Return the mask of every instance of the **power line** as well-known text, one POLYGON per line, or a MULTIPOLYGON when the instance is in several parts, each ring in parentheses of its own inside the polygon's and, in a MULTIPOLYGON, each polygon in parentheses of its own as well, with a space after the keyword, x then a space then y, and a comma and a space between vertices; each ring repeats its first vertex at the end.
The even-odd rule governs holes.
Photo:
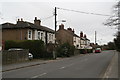
POLYGON ((67 11, 71 11, 79 13, 88 14, 96 15, 103 16, 111 16, 109 15, 104 14, 94 13, 86 12, 74 10, 69 9, 59 8, 57 6, 57 9, 66 10, 67 11))
POLYGON ((55 15, 52 15, 45 18, 40 19, 42 20, 46 20, 51 18, 55 15))

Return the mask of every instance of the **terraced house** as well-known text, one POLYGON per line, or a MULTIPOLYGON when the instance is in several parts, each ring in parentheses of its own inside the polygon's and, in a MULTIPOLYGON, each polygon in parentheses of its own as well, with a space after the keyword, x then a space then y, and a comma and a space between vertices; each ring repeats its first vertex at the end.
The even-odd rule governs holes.
POLYGON ((56 34, 56 37, 58 44, 69 43, 70 45, 74 45, 76 49, 87 49, 91 48, 90 45, 90 41, 87 37, 85 33, 83 37, 83 32, 80 33, 80 36, 79 36, 76 34, 75 33, 74 29, 69 28, 65 29, 64 30, 64 25, 62 24, 58 26, 60 27, 59 28, 56 34))
POLYGON ((45 42, 46 44, 49 43, 55 43, 55 37, 54 30, 51 29, 47 27, 41 25, 41 21, 35 17, 34 23, 26 22, 28 21, 23 21, 23 19, 20 20, 19 18, 16 24, 10 23, 6 23, 2 24, 2 39, 3 41, 10 40, 41 40, 45 42))

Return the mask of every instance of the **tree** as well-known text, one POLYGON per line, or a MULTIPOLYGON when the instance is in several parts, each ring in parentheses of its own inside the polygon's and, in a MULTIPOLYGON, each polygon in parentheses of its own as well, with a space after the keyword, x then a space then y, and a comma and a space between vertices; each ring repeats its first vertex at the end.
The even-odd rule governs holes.
POLYGON ((116 48, 120 53, 120 32, 119 30, 117 36, 114 40, 116 47, 116 48))
POLYGON ((113 16, 112 16, 106 21, 105 25, 112 26, 113 26, 117 27, 118 31, 115 39, 114 40, 115 45, 117 50, 120 51, 120 1, 118 1, 116 5, 115 5, 113 10, 114 12, 113 16))
POLYGON ((108 45, 108 49, 110 50, 114 50, 115 49, 115 45, 114 42, 109 42, 108 45))
POLYGON ((118 32, 120 29, 120 1, 114 6, 113 11, 113 15, 107 19, 106 23, 103 24, 109 26, 114 26, 118 28, 118 32))

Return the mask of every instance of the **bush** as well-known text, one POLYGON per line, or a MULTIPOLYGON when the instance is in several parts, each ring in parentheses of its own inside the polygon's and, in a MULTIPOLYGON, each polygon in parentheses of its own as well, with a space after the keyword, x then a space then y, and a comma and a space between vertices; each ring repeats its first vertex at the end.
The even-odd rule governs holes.
POLYGON ((57 54, 57 56, 60 57, 69 57, 73 55, 74 55, 75 47, 70 45, 69 43, 65 43, 61 45, 60 44, 57 48, 57 52, 56 50, 57 54))
POLYGON ((43 41, 41 40, 26 40, 24 41, 6 41, 5 44, 5 48, 6 50, 12 48, 18 48, 29 49, 29 52, 33 54, 34 58, 44 58, 46 54, 47 55, 48 54, 44 52, 46 52, 46 48, 43 41))

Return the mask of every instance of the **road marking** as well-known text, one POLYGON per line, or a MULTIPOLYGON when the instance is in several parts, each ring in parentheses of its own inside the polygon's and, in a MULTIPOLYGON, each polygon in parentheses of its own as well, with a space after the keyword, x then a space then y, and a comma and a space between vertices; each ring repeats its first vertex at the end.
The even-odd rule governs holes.
POLYGON ((72 64, 65 66, 58 69, 64 69, 64 68, 72 66, 74 64, 72 64))
POLYGON ((36 78, 44 75, 48 73, 42 73, 44 74, 37 75, 31 78, 36 78))
POLYGON ((62 68, 58 68, 60 69, 64 69, 66 67, 60 67, 62 68))

